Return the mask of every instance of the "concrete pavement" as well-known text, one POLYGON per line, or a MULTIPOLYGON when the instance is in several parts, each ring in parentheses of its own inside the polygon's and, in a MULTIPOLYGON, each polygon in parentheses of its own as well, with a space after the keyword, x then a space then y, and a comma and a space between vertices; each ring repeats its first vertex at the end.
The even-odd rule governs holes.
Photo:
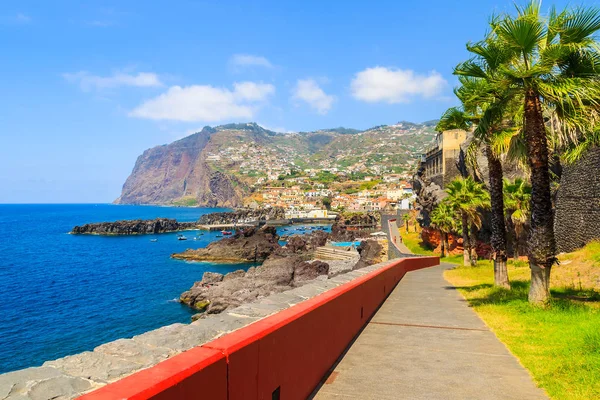
POLYGON ((535 385, 528 373, 474 312, 463 298, 443 277, 443 270, 452 266, 444 265, 408 273, 398 285, 362 332, 341 358, 325 382, 315 392, 313 398, 318 400, 341 399, 512 399, 516 400, 535 399, 547 399, 545 393, 535 385))

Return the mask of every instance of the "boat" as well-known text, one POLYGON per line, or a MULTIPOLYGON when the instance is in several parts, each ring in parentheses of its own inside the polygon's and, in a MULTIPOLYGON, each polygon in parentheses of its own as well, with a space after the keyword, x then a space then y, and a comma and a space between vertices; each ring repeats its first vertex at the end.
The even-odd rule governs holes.
POLYGON ((216 237, 223 237, 223 235, 216 235, 216 237))
POLYGON ((150 239, 151 242, 156 242, 159 240, 157 239, 150 239))
POLYGON ((179 235, 178 238, 178 240, 187 240, 187 238, 185 236, 181 235, 179 235))
POLYGON ((224 235, 232 235, 232 231, 231 231, 224 230, 220 232, 224 235))

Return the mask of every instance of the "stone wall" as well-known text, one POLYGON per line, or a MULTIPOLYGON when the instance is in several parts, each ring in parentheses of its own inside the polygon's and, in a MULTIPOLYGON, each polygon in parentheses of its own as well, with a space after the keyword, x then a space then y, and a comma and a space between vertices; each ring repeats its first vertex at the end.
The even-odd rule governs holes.
POLYGON ((582 247, 594 239, 600 239, 600 148, 595 148, 587 153, 580 161, 573 165, 568 165, 564 167, 556 200, 555 209, 555 235, 559 252, 570 252, 582 247))
POLYGON ((454 178, 462 176, 457 166, 457 162, 459 155, 460 151, 457 150, 447 152, 453 157, 447 157, 445 160, 445 173, 443 177, 443 185, 440 185, 440 187, 445 188, 454 178))

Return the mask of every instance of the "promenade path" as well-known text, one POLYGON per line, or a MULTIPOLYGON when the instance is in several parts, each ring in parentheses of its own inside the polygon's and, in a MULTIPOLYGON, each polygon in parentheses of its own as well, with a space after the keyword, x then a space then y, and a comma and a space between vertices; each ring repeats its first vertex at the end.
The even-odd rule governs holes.
POLYGON ((436 267, 410 272, 406 275, 339 361, 324 383, 315 391, 313 398, 318 400, 339 399, 501 399, 527 400, 532 399, 547 399, 544 392, 536 387, 528 373, 474 312, 460 294, 443 277, 443 271, 452 266, 446 263, 436 267))

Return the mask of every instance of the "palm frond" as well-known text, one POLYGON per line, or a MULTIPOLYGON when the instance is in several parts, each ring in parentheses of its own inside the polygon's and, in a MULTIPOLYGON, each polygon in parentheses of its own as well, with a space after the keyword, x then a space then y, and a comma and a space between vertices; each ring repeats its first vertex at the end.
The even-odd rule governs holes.
POLYGON ((560 43, 576 43, 588 38, 599 30, 600 30, 600 11, 596 8, 592 8, 578 7, 565 15, 561 22, 560 31, 560 43))
POLYGON ((475 62, 473 58, 460 64, 456 66, 453 73, 456 75, 460 75, 477 78, 482 78, 484 79, 488 77, 482 67, 475 62))
POLYGON ((504 19, 497 27, 496 31, 499 36, 504 39, 508 46, 524 54, 531 53, 538 44, 545 36, 546 32, 542 23, 538 18, 531 18, 531 13, 527 12, 515 19, 509 18, 504 19))
POLYGON ((436 131, 440 132, 453 129, 457 129, 468 130, 472 126, 471 116, 458 107, 450 108, 443 114, 435 128, 436 131))

